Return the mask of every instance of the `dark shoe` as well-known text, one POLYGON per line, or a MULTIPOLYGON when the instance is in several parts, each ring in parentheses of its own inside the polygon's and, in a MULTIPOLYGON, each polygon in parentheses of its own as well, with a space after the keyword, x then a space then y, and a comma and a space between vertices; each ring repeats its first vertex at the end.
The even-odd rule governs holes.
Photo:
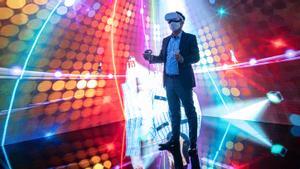
POLYGON ((161 144, 159 144, 159 150, 161 151, 165 150, 172 151, 174 150, 176 145, 180 143, 175 144, 177 143, 171 141, 161 144))
POLYGON ((189 155, 191 159, 191 161, 192 169, 201 169, 200 166, 198 154, 198 152, 197 148, 190 148, 188 151, 189 155))

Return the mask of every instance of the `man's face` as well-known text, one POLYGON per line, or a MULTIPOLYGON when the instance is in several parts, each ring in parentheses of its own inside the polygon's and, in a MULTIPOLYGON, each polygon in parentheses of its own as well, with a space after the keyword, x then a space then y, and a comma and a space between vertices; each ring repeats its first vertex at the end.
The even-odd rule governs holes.
POLYGON ((168 22, 169 26, 172 31, 172 32, 177 31, 182 29, 184 22, 181 20, 177 20, 173 19, 175 20, 169 20, 168 22))

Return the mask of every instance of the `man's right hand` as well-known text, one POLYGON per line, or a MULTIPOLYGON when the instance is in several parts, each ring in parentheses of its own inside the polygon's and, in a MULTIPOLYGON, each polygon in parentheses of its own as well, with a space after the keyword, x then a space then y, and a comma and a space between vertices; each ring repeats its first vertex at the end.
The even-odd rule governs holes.
POLYGON ((153 57, 152 54, 152 50, 149 49, 145 51, 143 55, 144 59, 150 61, 151 61, 152 57, 153 57))
POLYGON ((152 56, 151 54, 144 53, 143 55, 145 60, 146 60, 150 61, 152 56))

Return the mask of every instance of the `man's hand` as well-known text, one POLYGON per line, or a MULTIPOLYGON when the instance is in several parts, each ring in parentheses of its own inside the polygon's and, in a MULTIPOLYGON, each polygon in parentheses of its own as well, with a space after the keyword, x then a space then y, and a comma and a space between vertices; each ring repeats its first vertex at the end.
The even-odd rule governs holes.
POLYGON ((178 52, 176 52, 175 56, 176 60, 180 63, 183 63, 184 61, 184 59, 182 55, 178 52))
POLYGON ((144 59, 150 61, 151 61, 152 55, 152 51, 153 50, 149 49, 145 51, 143 55, 144 59))
POLYGON ((144 59, 150 61, 152 56, 151 54, 145 53, 143 55, 144 59))

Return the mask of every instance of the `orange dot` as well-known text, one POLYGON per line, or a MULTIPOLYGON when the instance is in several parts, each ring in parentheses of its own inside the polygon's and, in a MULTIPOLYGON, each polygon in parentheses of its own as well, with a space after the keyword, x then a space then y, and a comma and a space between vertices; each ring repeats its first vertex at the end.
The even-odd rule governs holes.
POLYGON ((240 91, 236 88, 231 88, 231 91, 232 95, 237 97, 240 96, 240 91))
POLYGON ((65 101, 67 102, 63 102, 59 107, 59 109, 61 112, 65 112, 70 110, 71 108, 72 103, 69 101, 65 101))
POLYGON ((90 160, 84 159, 79 162, 79 166, 82 168, 86 168, 90 166, 89 161, 90 160))
POLYGON ((22 8, 22 12, 29 15, 35 14, 39 9, 39 6, 35 4, 31 3, 32 4, 28 4, 22 8))
POLYGON ((78 70, 82 68, 83 64, 81 61, 77 61, 73 64, 73 68, 76 70, 78 70))
POLYGON ((69 47, 70 45, 70 41, 66 40, 65 40, 61 41, 62 42, 58 45, 62 48, 65 49, 69 47))
POLYGON ((94 60, 95 56, 94 58, 94 55, 90 54, 88 56, 87 54, 86 60, 90 62, 94 60))
POLYGON ((111 168, 112 165, 111 161, 108 160, 103 163, 103 164, 105 168, 111 168))
POLYGON ((67 90, 71 90, 75 88, 77 83, 75 80, 71 80, 67 82, 66 81, 65 87, 67 90))
POLYGON ((52 83, 51 81, 42 81, 38 86, 37 88, 39 92, 45 92, 51 89, 52 83))
POLYGON ((72 108, 75 110, 77 110, 81 108, 83 104, 83 101, 81 100, 75 100, 72 104, 72 108))
POLYGON ((46 106, 45 110, 45 114, 50 115, 54 114, 58 109, 58 105, 55 103, 51 104, 50 104, 46 106))
POLYGON ((16 25, 22 25, 27 23, 28 21, 28 16, 25 14, 24 14, 20 13, 22 14, 17 14, 10 18, 11 23, 15 24, 16 25))
POLYGON ((61 92, 54 92, 50 94, 48 98, 49 101, 55 101, 61 98, 62 94, 61 92))
POLYGON ((84 53, 80 53, 76 55, 76 59, 80 61, 81 61, 85 58, 85 54, 84 53))
POLYGON ((71 60, 67 60, 63 62, 61 66, 63 69, 71 69, 73 65, 73 62, 71 60))
POLYGON ((14 13, 14 11, 12 9, 4 7, 0 7, 0 11, 1 15, 0 16, 0 20, 2 20, 9 19, 14 13))
POLYGON ((66 52, 64 52, 66 51, 62 49, 58 49, 55 53, 54 56, 57 58, 63 58, 64 57, 66 52))
POLYGON ((223 46, 219 46, 218 49, 219 54, 220 53, 224 53, 225 52, 225 48, 223 46))
POLYGON ((66 100, 72 99, 74 95, 74 92, 71 90, 64 92, 62 98, 66 100))
POLYGON ((85 94, 84 90, 77 90, 74 95, 74 96, 76 99, 80 99, 84 97, 84 92, 85 94))
POLYGON ((86 52, 88 49, 88 45, 84 44, 83 43, 80 47, 81 52, 86 52))
POLYGON ((90 161, 93 163, 91 164, 95 164, 101 162, 101 158, 100 157, 96 155, 97 156, 93 156, 90 161))
POLYGON ((35 3, 39 5, 44 5, 49 1, 47 0, 34 0, 34 4, 35 3))
POLYGON ((2 35, 8 37, 16 35, 19 31, 19 30, 18 26, 10 24, 8 25, 4 25, 6 26, 1 27, 0 31, 0 35, 2 35))
POLYGON ((39 93, 35 96, 34 97, 32 100, 32 103, 35 103, 33 104, 37 103, 41 103, 46 101, 48 96, 48 94, 46 93, 39 93))
POLYGON ((75 50, 79 49, 79 45, 80 47, 79 43, 75 42, 71 42, 73 43, 71 44, 70 49, 75 50))
POLYGON ((85 96, 89 98, 90 97, 94 97, 95 95, 95 90, 93 89, 88 89, 87 91, 86 89, 85 96))
POLYGON ((92 68, 92 64, 89 62, 87 63, 85 63, 83 67, 85 71, 86 70, 90 70, 92 68))
POLYGON ((104 80, 99 80, 98 83, 98 87, 99 87, 103 88, 106 84, 106 81, 104 80))
POLYGON ((220 62, 220 58, 217 54, 216 56, 215 54, 214 59, 216 62, 220 62))
POLYGON ((79 119, 80 117, 80 111, 78 110, 74 110, 76 111, 72 111, 70 118, 70 120, 74 121, 75 120, 79 119))
POLYGON ((108 160, 109 159, 109 155, 106 153, 105 153, 101 155, 101 160, 104 161, 108 160))
MULTIPOLYGON (((93 70, 98 70, 98 66, 99 68, 98 63, 94 63, 92 67, 93 70)), ((99 72, 97 71, 96 71, 97 73, 99 72)))
POLYGON ((60 62, 62 61, 58 59, 54 59, 49 63, 49 67, 53 69, 59 68, 62 62, 60 62))
POLYGON ((83 102, 84 107, 89 107, 93 106, 93 99, 91 98, 86 98, 88 99, 84 100, 84 104, 83 102))
POLYGON ((74 51, 71 51, 67 52, 66 56, 68 59, 72 59, 75 58, 76 54, 74 51))
POLYGON ((52 87, 53 90, 55 91, 59 91, 63 90, 65 86, 65 82, 61 80, 54 82, 53 86, 52 87))
POLYGON ((6 3, 7 6, 13 9, 17 9, 21 8, 26 4, 26 0, 7 0, 6 3))
MULTIPOLYGON (((79 76, 80 74, 80 72, 76 70, 75 70, 71 72, 71 75, 74 76, 79 76)), ((77 83, 76 81, 75 88, 77 83)))

